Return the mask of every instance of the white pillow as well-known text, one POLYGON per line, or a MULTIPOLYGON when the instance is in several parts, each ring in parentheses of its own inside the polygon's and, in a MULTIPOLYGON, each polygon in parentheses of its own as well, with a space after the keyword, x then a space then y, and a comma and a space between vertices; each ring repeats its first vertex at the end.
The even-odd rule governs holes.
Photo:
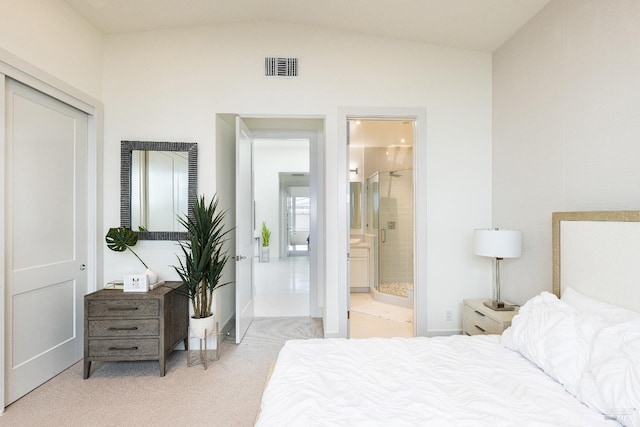
POLYGON ((570 287, 568 287, 562 290, 561 300, 574 308, 579 312, 587 314, 595 314, 601 316, 607 323, 614 324, 621 323, 637 319, 640 319, 640 313, 598 300, 583 294, 570 287))
POLYGON ((640 319, 605 328, 598 335, 594 341, 590 364, 590 369, 595 379, 595 383, 600 393, 601 401, 601 411, 626 426, 640 427, 640 319))
POLYGON ((513 318, 512 325, 503 334, 501 339, 504 346, 518 352, 542 369, 546 373, 564 386, 567 391, 577 397, 581 378, 588 367, 592 344, 597 333, 607 325, 599 316, 582 314, 550 293, 544 292, 530 300, 521 307, 518 314, 513 318))

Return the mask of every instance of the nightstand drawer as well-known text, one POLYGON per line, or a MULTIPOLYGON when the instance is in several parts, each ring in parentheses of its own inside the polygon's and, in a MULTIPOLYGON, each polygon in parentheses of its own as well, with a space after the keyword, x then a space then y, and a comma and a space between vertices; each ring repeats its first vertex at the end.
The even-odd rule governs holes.
POLYGON ((478 330, 479 333, 492 334, 502 334, 502 328, 501 324, 469 306, 465 306, 464 315, 466 320, 468 320, 475 328, 464 329, 470 331, 474 329, 478 330))
POLYGON ((150 316, 159 316, 159 303, 157 299, 115 299, 111 300, 105 299, 99 300, 88 300, 88 311, 87 315, 90 317, 127 317, 150 316))
POLYGON ((463 333, 468 335, 489 334, 502 334, 506 328, 510 327, 512 318, 519 312, 517 307, 511 311, 495 311, 483 304, 487 300, 474 299, 464 300, 463 319, 463 333))
POLYGON ((160 331, 158 319, 107 319, 103 320, 89 320, 89 337, 120 337, 143 336, 158 336, 160 331))
POLYGON ((463 330, 465 334, 470 335, 478 335, 495 334, 495 332, 490 332, 488 331, 484 328, 474 323, 470 320, 464 317, 463 322, 463 330))
POLYGON ((150 356, 157 357, 159 353, 159 339, 152 339, 113 339, 91 340, 89 343, 89 356, 93 357, 114 358, 121 358, 124 356, 133 357, 150 356))

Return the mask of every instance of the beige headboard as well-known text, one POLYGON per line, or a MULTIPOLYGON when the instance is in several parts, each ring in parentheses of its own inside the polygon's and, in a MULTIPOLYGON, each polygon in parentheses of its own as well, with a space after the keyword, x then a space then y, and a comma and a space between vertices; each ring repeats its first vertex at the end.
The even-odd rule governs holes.
POLYGON ((553 227, 553 291, 558 297, 564 288, 569 286, 584 294, 603 301, 640 312, 640 211, 594 211, 592 212, 555 212, 552 217, 553 227))

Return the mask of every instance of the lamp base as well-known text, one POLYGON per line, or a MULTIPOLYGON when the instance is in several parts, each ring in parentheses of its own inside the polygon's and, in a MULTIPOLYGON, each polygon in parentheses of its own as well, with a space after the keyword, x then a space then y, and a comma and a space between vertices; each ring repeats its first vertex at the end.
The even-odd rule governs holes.
POLYGON ((503 301, 492 300, 490 301, 484 301, 484 305, 490 308, 495 311, 512 311, 514 310, 514 306, 508 305, 503 301))

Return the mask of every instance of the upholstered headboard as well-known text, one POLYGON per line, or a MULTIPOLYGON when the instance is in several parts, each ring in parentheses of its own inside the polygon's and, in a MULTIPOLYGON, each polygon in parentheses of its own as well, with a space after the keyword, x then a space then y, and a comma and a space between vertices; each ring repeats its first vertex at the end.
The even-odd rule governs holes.
POLYGON ((603 301, 640 312, 640 211, 594 211, 592 212, 555 212, 552 217, 553 225, 553 292, 560 297, 563 288, 570 287, 584 294, 603 301))

